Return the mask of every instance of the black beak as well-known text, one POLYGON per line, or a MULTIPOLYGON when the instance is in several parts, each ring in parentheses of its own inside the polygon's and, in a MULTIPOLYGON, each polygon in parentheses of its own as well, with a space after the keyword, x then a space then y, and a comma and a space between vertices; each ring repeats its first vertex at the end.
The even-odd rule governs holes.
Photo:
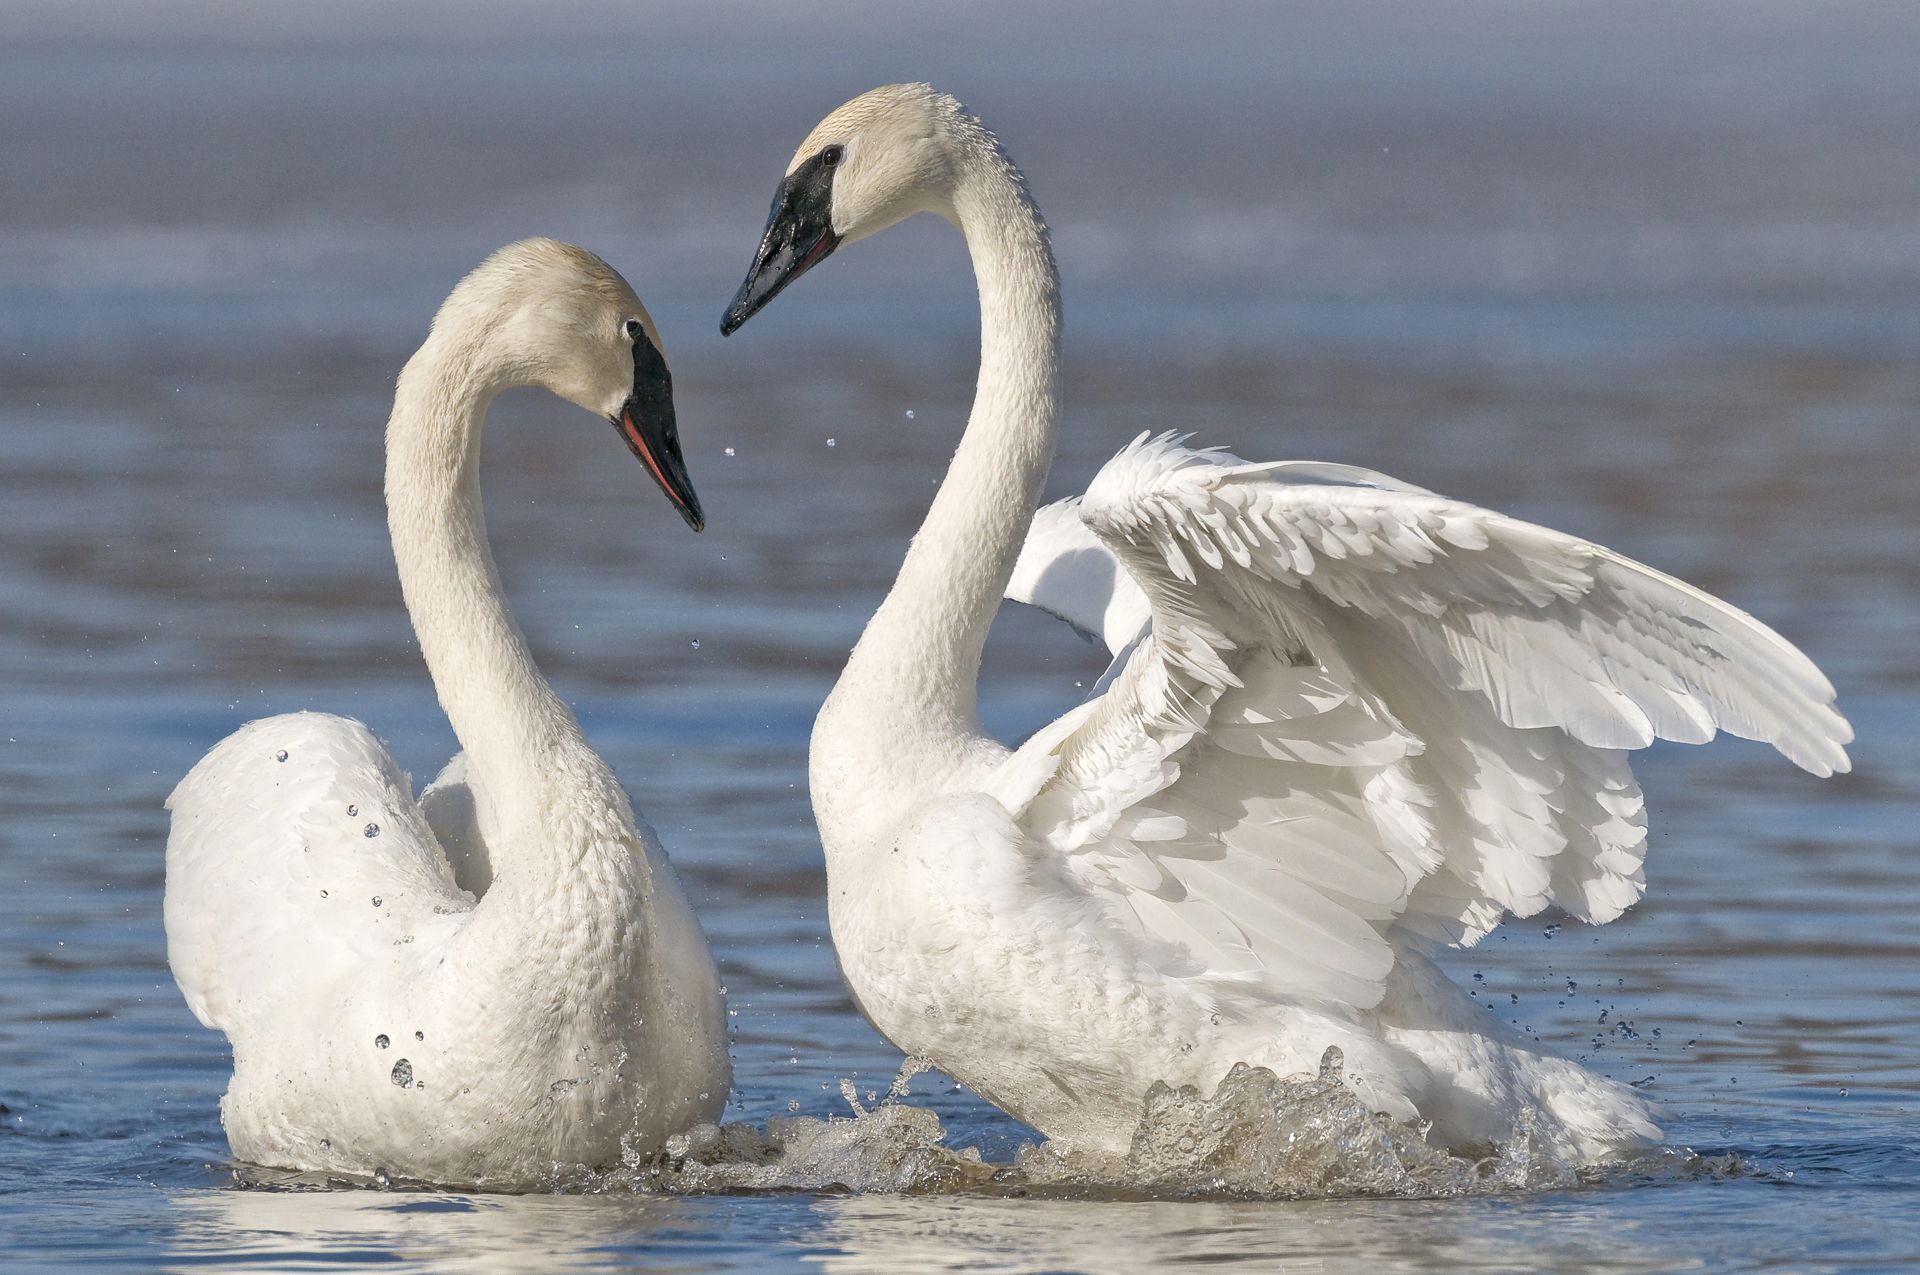
MULTIPOLYGON (((826 163, 827 151, 806 161, 783 181, 775 196, 759 250, 747 276, 726 311, 720 324, 722 335, 731 335, 790 283, 833 252, 840 241, 831 224, 832 183, 835 167, 826 163)), ((837 162, 839 148, 829 148, 837 162)))
POLYGON ((634 339, 634 385, 613 424, 692 529, 698 532, 704 528, 704 518, 686 470, 678 438, 670 374, 660 352, 644 332, 634 339))

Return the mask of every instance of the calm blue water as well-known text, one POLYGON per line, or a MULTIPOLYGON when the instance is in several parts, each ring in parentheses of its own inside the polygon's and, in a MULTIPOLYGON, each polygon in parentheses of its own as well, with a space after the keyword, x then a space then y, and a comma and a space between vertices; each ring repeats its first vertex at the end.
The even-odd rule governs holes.
MULTIPOLYGON (((716 20, 687 9, 335 8, 272 16, 214 6, 183 15, 18 6, 0 58, 0 648, 0 1251, 9 1265, 117 1270, 1151 1270, 1192 1263, 1317 1270, 1904 1270, 1920 1261, 1920 546, 1920 15, 1899 6, 1408 4, 993 12, 989 22, 852 4, 802 16, 766 5, 716 20), (590 417, 527 391, 497 406, 484 460, 490 528, 516 610, 544 667, 663 836, 692 891, 731 988, 739 1118, 844 1112, 838 1080, 881 1089, 901 1060, 851 1010, 833 964, 803 765, 810 717, 891 574, 965 418, 974 334, 964 250, 941 224, 913 224, 845 253, 724 345, 715 331, 791 147, 826 109, 875 82, 926 77, 972 102, 1027 167, 1056 231, 1069 303, 1068 434, 1053 488, 1066 495, 1133 432, 1178 426, 1253 457, 1345 460, 1592 537, 1712 589, 1775 625, 1828 670, 1860 735, 1852 776, 1817 782, 1752 744, 1654 748, 1640 764, 1654 826, 1647 901, 1611 927, 1517 923, 1449 963, 1545 1039, 1662 1099, 1673 1143, 1738 1159, 1738 1172, 1470 1201, 1168 1202, 832 1193, 686 1199, 237 1190, 215 1108, 231 1059, 185 1010, 167 970, 160 914, 165 793, 210 744, 251 717, 308 707, 362 716, 418 777, 454 752, 401 610, 381 517, 379 440, 392 379, 446 289, 491 247, 533 232, 580 241, 621 266, 650 304, 675 362, 682 429, 711 530, 693 537, 590 417)), ((1104 661, 1049 620, 1013 611, 995 629, 984 713, 1010 739, 1065 709, 1104 661)), ((1030 1133, 933 1074, 914 1084, 960 1144, 1006 1160, 1030 1133)))

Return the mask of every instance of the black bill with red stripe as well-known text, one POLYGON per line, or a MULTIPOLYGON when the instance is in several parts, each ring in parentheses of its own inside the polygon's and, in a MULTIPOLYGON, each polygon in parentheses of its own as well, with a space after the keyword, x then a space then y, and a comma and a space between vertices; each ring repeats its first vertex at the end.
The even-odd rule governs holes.
POLYGON ((696 532, 704 528, 704 517, 686 470, 678 437, 670 373, 661 354, 644 331, 635 338, 633 348, 634 382, 629 396, 612 423, 685 520, 696 532))

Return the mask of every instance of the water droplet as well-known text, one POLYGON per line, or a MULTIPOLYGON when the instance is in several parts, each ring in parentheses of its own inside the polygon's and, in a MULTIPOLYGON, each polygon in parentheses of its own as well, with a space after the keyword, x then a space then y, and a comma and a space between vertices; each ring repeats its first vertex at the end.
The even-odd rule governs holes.
POLYGON ((397 1061, 390 1074, 391 1083, 404 1089, 411 1089, 414 1085, 414 1078, 413 1067, 408 1059, 402 1058, 397 1061))
POLYGON ((837 440, 834 438, 830 438, 826 440, 826 445, 830 448, 837 447, 837 440))
POLYGON ((701 644, 699 640, 694 640, 690 643, 693 649, 699 649, 701 644))
POLYGON ((351 804, 347 807, 347 814, 351 817, 357 816, 358 812, 357 805, 351 804))
POLYGON ((1475 972, 1472 977, 1475 982, 1483 982, 1485 977, 1483 973, 1479 972, 1475 972))
POLYGON ((329 1139, 325 1139, 323 1138, 320 1143, 322 1149, 331 1149, 331 1143, 329 1139))
POLYGON ((798 1111, 800 1105, 797 1099, 790 1099, 788 1103, 788 1110, 791 1112, 798 1111))
POLYGON ((552 1083, 549 1088, 550 1097, 555 1098, 563 1097, 569 1093, 582 1082, 577 1079, 562 1079, 552 1083))
POLYGON ((1515 994, 1510 994, 1510 1003, 1517 1004, 1519 999, 1516 992, 1515 994))
POLYGON ((384 1049, 390 1047, 390 1038, 385 1034, 380 1034, 375 1037, 374 1042, 377 1048, 384 1049))
POLYGON ((905 418, 910 420, 915 418, 915 414, 913 410, 907 410, 905 413, 905 418))
POLYGON ((375 908, 382 906, 382 900, 381 896, 372 896, 372 906, 377 907, 375 908))
POLYGON ((323 898, 329 897, 328 891, 322 890, 319 895, 323 898))
POLYGON ((1844 1097, 1848 1096, 1848 1089, 1842 1086, 1839 1090, 1839 1096, 1844 1097))
POLYGON ((390 1185, 390 1178, 386 1170, 382 1169, 376 1169, 373 1177, 376 1185, 384 1189, 390 1185))
POLYGON ((288 760, 289 752, 283 748, 276 753, 276 761, 283 763, 288 760))
POLYGON ((424 1041, 424 1034, 420 1031, 416 1031, 414 1034, 416 1041, 424 1041))
POLYGON ((365 827, 364 833, 365 837, 370 839, 378 836, 380 832, 380 828, 378 824, 369 822, 365 827))
POLYGON ((1544 928, 1543 933, 1546 938, 1551 939, 1557 936, 1561 931, 1562 927, 1558 924, 1552 924, 1544 928))
POLYGON ((724 449, 724 454, 729 457, 733 457, 736 453, 736 448, 729 446, 724 449))

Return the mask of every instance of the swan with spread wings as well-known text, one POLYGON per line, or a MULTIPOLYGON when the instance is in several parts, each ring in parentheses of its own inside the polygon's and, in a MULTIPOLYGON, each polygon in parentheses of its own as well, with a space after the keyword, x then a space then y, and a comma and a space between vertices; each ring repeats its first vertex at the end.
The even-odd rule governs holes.
POLYGON ((891 85, 832 113, 801 146, 779 190, 758 256, 722 324, 729 333, 835 248, 921 211, 939 212, 966 235, 980 290, 983 359, 969 426, 898 576, 817 719, 811 754, 812 793, 827 859, 832 932, 849 989, 878 1030, 1054 1138, 1097 1154, 1123 1155, 1154 1081, 1213 1088, 1238 1061, 1301 1073, 1338 1045, 1351 1087, 1379 1111, 1432 1121, 1435 1142, 1464 1151, 1500 1143, 1529 1108, 1536 1140, 1561 1159, 1588 1161, 1634 1149, 1659 1136, 1646 1101, 1506 1026, 1448 980, 1427 955, 1435 943, 1474 943, 1502 919, 1555 906, 1592 923, 1614 919, 1644 891, 1645 809, 1626 754, 1659 738, 1703 743, 1720 730, 1767 741, 1809 772, 1845 771, 1850 731, 1820 670, 1775 632, 1725 602, 1596 545, 1351 467, 1313 463, 1251 464, 1165 436, 1139 438, 1100 471, 1084 496, 1034 512, 1055 446, 1058 412, 1059 285, 1044 226, 1023 178, 994 137, 955 101, 922 85, 891 85), (974 688, 986 633, 1003 594, 1043 606, 1104 637, 1117 658, 1086 702, 1011 751, 980 730, 974 688))

